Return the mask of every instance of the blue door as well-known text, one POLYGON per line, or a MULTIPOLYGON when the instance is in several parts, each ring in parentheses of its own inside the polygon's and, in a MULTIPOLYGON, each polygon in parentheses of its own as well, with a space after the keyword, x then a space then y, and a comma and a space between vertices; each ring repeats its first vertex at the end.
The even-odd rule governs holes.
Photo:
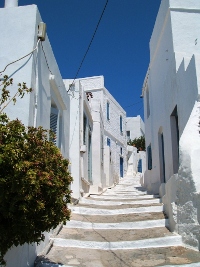
POLYGON ((123 177, 123 159, 124 158, 120 157, 120 177, 123 177))
POLYGON ((138 172, 142 173, 142 159, 139 159, 138 164, 138 172))

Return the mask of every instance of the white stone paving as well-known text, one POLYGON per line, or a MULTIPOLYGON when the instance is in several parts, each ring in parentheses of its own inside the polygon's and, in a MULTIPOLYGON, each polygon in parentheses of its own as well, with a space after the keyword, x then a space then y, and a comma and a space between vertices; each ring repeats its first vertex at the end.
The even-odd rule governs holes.
POLYGON ((153 199, 143 200, 127 201, 122 202, 118 201, 99 201, 86 198, 82 198, 79 203, 82 204, 88 204, 97 205, 108 206, 112 206, 129 205, 143 205, 148 204, 146 205, 154 204, 158 204, 160 203, 160 199, 153 199))
MULTIPOLYGON (((156 267, 200 267, 200 263, 191 263, 191 264, 171 265, 164 265, 164 266, 162 265, 156 267)), ((39 263, 41 264, 37 265, 37 267, 74 267, 74 264, 73 266, 71 265, 63 265, 51 263, 39 263)))
POLYGON ((102 229, 107 230, 112 229, 119 230, 123 230, 130 229, 128 230, 140 229, 144 229, 160 227, 166 227, 169 225, 168 220, 164 219, 159 219, 161 220, 151 220, 141 221, 131 222, 111 223, 94 223, 78 221, 72 220, 66 223, 68 224, 64 225, 64 228, 70 228, 89 229, 102 229))
POLYGON ((71 206, 71 211, 76 214, 85 215, 100 215, 104 216, 106 215, 110 216, 114 215, 127 214, 146 213, 158 212, 162 212, 163 210, 163 206, 157 206, 143 207, 135 208, 117 209, 113 210, 103 209, 92 208, 78 207, 71 206))
MULTIPOLYGON (((37 267, 74 267, 74 264, 73 266, 71 265, 67 265, 52 263, 40 262, 42 263, 37 264, 37 267)), ((198 262, 196 263, 185 264, 177 265, 162 265, 156 267, 200 267, 200 263, 198 262)))
POLYGON ((161 265, 156 267, 200 267, 200 262, 196 263, 186 264, 181 265, 183 264, 179 265, 161 265))
POLYGON ((174 236, 169 236, 160 238, 156 238, 146 239, 134 241, 109 242, 84 241, 71 239, 53 238, 54 242, 54 246, 64 247, 68 248, 69 247, 77 248, 90 249, 111 250, 136 249, 149 248, 168 247, 177 246, 181 246, 183 245, 181 236, 176 235, 174 236))
POLYGON ((38 262, 37 267, 73 267, 75 266, 68 265, 64 265, 60 264, 62 265, 54 263, 40 262, 42 263, 39 263, 38 262))
POLYGON ((160 196, 156 195, 148 195, 136 196, 128 195, 120 196, 116 194, 114 195, 104 195, 106 194, 98 196, 96 195, 91 195, 90 198, 93 199, 110 200, 112 200, 117 199, 118 201, 123 200, 132 200, 145 199, 143 198, 148 199, 157 198, 160 196))

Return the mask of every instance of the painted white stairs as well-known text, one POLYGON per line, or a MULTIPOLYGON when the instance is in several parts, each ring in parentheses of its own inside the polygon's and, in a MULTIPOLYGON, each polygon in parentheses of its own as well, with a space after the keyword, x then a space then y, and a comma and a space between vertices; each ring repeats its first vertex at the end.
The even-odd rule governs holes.
POLYGON ((98 196, 93 195, 88 198, 82 198, 79 204, 75 206, 71 206, 72 214, 71 219, 56 237, 52 238, 53 242, 53 246, 47 255, 42 256, 36 267, 68 267, 72 266, 91 267, 112 267, 125 266, 139 267, 146 266, 150 267, 156 266, 171 267, 175 266, 194 267, 200 266, 198 262, 198 253, 187 249, 183 245, 181 236, 169 232, 167 228, 168 222, 163 213, 163 207, 158 196, 149 195, 139 184, 139 177, 128 177, 120 180, 120 183, 114 187, 105 191, 102 195, 98 196))

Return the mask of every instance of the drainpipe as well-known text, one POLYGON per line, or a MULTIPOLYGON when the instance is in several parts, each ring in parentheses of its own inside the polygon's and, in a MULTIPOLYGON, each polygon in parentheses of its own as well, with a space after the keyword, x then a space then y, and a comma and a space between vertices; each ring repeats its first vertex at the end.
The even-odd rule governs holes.
POLYGON ((5 7, 4 5, 5 8, 10 7, 17 7, 18 5, 18 0, 5 0, 5 7))

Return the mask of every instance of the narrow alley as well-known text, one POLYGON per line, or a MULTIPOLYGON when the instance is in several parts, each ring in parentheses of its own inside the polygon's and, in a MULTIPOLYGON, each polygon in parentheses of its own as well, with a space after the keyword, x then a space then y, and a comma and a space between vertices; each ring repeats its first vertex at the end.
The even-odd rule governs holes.
POLYGON ((139 182, 139 175, 135 177, 128 176, 121 180, 119 184, 112 188, 106 190, 103 194, 98 196, 92 195, 86 198, 82 198, 78 205, 71 206, 72 213, 71 219, 52 240, 53 245, 47 255, 39 257, 36 267, 70 267, 74 266, 89 267, 138 267, 169 266, 200 267, 200 257, 199 252, 187 248, 183 245, 181 236, 171 233, 167 228, 168 222, 163 213, 163 206, 160 202, 159 196, 149 195, 141 186, 139 182))

